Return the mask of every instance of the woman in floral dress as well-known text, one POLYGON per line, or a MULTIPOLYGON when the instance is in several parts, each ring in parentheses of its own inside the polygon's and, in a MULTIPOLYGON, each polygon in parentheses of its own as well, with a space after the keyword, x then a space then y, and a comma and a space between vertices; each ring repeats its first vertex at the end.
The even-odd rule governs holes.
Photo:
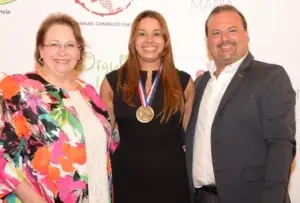
POLYGON ((111 178, 110 155, 113 151, 116 143, 112 142, 111 128, 105 107, 93 87, 77 78, 82 65, 83 54, 85 50, 85 43, 77 22, 70 16, 63 14, 54 14, 45 19, 39 28, 36 38, 35 60, 39 65, 36 72, 9 76, 5 77, 0 83, 1 104, 0 113, 0 196, 2 202, 13 203, 19 202, 28 203, 38 203, 43 202, 54 203, 111 203, 111 178))

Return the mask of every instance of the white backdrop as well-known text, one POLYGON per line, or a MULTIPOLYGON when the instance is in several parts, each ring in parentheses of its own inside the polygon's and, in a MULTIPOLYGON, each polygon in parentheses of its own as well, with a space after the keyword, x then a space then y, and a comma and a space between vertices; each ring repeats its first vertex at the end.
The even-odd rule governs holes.
MULTIPOLYGON (((205 19, 214 6, 227 3, 235 6, 243 12, 249 24, 250 40, 250 49, 255 58, 264 61, 283 65, 290 76, 297 95, 297 101, 300 97, 300 53, 299 48, 300 44, 299 11, 300 2, 296 0, 189 0, 46 0, 0 0, 0 71, 8 74, 32 71, 34 67, 33 55, 36 32, 41 21, 49 14, 55 12, 63 12, 72 15, 81 25, 84 36, 88 43, 87 52, 87 59, 85 63, 86 70, 81 77, 98 88, 105 74, 121 65, 127 57, 127 47, 131 23, 137 14, 146 9, 152 9, 161 12, 166 19, 171 33, 171 39, 177 68, 186 70, 194 79, 196 71, 200 69, 205 70, 207 62, 204 27, 205 19)), ((290 191, 292 203, 300 203, 300 154, 295 159, 294 168, 291 176, 290 191)), ((297 102, 296 114, 299 121, 300 109, 299 102, 297 102)), ((297 132, 297 142, 300 143, 300 136, 297 132)), ((296 149, 300 151, 299 144, 296 149)))

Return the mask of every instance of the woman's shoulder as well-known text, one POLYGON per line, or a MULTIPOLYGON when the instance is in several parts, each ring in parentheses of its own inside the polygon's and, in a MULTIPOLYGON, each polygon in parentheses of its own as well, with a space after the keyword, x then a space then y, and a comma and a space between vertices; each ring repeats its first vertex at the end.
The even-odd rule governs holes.
POLYGON ((27 86, 31 86, 30 82, 28 82, 29 77, 25 74, 13 74, 11 75, 6 75, 0 82, 0 92, 4 99, 10 99, 15 96, 24 88, 21 88, 27 85, 27 86))
POLYGON ((88 96, 98 94, 96 88, 91 84, 82 79, 78 79, 80 78, 76 79, 77 82, 80 86, 82 90, 83 88, 84 93, 88 96))
MULTIPOLYGON (((118 79, 119 77, 120 69, 115 69, 117 70, 114 70, 110 72, 106 75, 106 78, 110 86, 114 92, 117 90, 118 79)), ((126 76, 126 69, 121 67, 122 68, 121 73, 121 78, 122 84, 125 80, 126 76)))
POLYGON ((115 89, 117 85, 118 77, 118 70, 120 69, 115 69, 117 70, 114 70, 106 74, 106 78, 112 89, 115 89))
POLYGON ((17 83, 21 84, 22 82, 23 81, 27 79, 28 79, 27 73, 23 74, 19 73, 14 73, 16 74, 5 74, 5 75, 0 81, 2 83, 8 83, 14 81, 16 83, 17 83))
POLYGON ((118 74, 118 70, 120 69, 116 69, 106 74, 106 78, 111 78, 109 79, 116 78, 117 78, 118 74))
MULTIPOLYGON (((79 84, 81 88, 81 94, 86 98, 93 104, 92 107, 98 112, 99 109, 101 109, 100 113, 103 114, 104 114, 104 111, 106 111, 106 108, 95 87, 89 83, 81 79, 77 79, 77 81, 79 84)), ((106 113, 105 114, 106 116, 106 113)))
POLYGON ((178 73, 180 78, 184 78, 188 79, 191 78, 190 74, 182 70, 177 69, 178 73))
POLYGON ((182 70, 178 70, 179 79, 182 86, 183 90, 185 89, 191 77, 190 74, 182 70))

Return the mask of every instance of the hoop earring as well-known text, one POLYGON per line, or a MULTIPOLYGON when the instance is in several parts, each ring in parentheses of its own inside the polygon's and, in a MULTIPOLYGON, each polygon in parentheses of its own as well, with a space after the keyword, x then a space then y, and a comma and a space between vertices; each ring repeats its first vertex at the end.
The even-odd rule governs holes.
POLYGON ((41 56, 38 60, 40 63, 41 64, 43 64, 43 58, 41 56))

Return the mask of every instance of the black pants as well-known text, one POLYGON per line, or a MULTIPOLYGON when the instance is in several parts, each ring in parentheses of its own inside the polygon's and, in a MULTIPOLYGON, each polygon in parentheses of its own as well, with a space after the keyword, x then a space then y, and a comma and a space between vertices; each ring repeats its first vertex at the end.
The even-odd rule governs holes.
POLYGON ((201 188, 197 188, 195 189, 194 200, 195 203, 220 203, 219 196, 217 190, 218 189, 214 186, 204 186, 201 188))

